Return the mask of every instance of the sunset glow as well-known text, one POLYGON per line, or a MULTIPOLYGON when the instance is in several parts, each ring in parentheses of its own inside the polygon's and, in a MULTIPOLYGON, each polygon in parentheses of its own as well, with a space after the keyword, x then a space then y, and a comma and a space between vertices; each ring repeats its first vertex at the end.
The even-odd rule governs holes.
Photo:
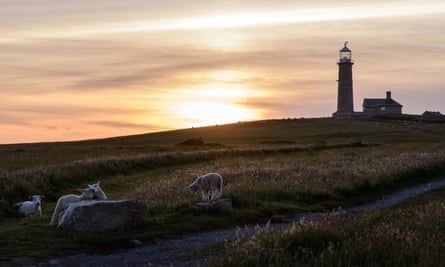
POLYGON ((252 120, 257 118, 253 112, 247 108, 233 104, 228 103, 214 102, 190 102, 185 104, 179 108, 178 116, 181 116, 190 121, 195 122, 194 126, 202 126, 229 123, 239 121, 252 120))
POLYGON ((298 117, 328 117, 336 110, 337 70, 338 51, 347 39, 350 43, 354 65, 354 107, 360 111, 363 98, 381 97, 390 89, 394 98, 403 104, 404 113, 419 114, 427 110, 445 113, 443 74, 445 70, 445 19, 445 2, 437 0, 417 1, 355 1, 345 0, 333 1, 317 0, 306 3, 286 0, 272 1, 253 0, 239 1, 136 1, 92 0, 88 4, 69 1, 42 0, 37 4, 33 1, 2 1, 0 30, 0 88, 2 95, 0 102, 0 143, 80 140, 260 119, 298 117))
POLYGON ((192 126, 201 126, 218 124, 222 124, 241 121, 259 119, 261 118, 260 114, 255 110, 241 103, 250 98, 254 98, 263 95, 259 90, 252 90, 237 84, 232 84, 229 82, 237 81, 246 75, 236 72, 224 71, 222 72, 210 73, 204 76, 209 79, 220 81, 220 83, 209 84, 202 88, 188 89, 180 89, 176 91, 175 95, 178 101, 173 106, 177 106, 176 111, 176 117, 185 119, 185 121, 192 122, 192 126))

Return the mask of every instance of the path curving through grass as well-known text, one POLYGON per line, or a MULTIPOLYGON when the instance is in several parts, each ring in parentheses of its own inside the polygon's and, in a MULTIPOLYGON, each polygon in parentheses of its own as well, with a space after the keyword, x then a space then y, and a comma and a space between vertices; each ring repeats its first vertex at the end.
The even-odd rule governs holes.
POLYGON ((339 211, 328 213, 299 213, 292 217, 292 222, 286 223, 279 223, 259 225, 233 229, 215 231, 191 235, 175 239, 164 240, 152 245, 132 249, 122 253, 110 255, 79 255, 52 259, 46 262, 35 264, 29 266, 105 266, 109 267, 116 266, 194 266, 201 265, 214 257, 218 252, 217 247, 225 242, 238 238, 252 235, 261 229, 267 228, 276 230, 288 227, 296 223, 316 220, 321 217, 342 215, 359 212, 368 212, 389 207, 397 204, 409 198, 415 197, 429 191, 445 186, 445 177, 436 181, 424 184, 414 187, 386 196, 380 200, 368 203, 343 209, 339 211))

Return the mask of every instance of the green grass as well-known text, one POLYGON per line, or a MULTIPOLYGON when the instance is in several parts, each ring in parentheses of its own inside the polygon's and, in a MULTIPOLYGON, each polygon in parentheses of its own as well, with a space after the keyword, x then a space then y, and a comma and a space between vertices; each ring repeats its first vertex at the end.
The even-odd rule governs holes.
POLYGON ((443 124, 415 123, 410 120, 392 120, 386 119, 354 119, 346 120, 324 119, 273 120, 178 130, 160 133, 75 142, 0 145, 0 265, 14 265, 22 261, 33 262, 55 256, 77 253, 88 250, 102 253, 128 248, 128 240, 139 239, 146 244, 168 236, 223 228, 250 223, 262 222, 298 211, 324 211, 375 199, 389 192, 430 180, 445 173, 445 141, 443 124), (84 234, 57 230, 48 226, 56 200, 61 195, 71 193, 101 179, 101 186, 110 198, 131 198, 147 201, 149 214, 146 226, 136 229, 117 231, 112 234, 84 234), (220 172, 224 178, 223 197, 231 197, 235 210, 228 214, 194 211, 189 206, 200 199, 183 189, 199 175, 209 172, 220 172), (30 194, 44 194, 43 217, 18 219, 11 207, 12 203, 22 201, 30 194))

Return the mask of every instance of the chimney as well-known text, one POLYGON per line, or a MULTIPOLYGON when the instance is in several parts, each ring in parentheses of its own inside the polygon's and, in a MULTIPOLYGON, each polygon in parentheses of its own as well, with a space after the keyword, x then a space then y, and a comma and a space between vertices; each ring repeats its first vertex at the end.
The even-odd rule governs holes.
POLYGON ((386 100, 389 101, 391 100, 391 91, 387 91, 386 94, 386 100))

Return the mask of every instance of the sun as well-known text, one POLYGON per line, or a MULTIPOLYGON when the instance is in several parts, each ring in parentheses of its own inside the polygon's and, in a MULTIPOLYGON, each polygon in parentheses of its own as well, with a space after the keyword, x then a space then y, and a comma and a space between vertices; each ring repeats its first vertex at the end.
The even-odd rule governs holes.
POLYGON ((181 116, 188 121, 189 121, 195 126, 204 126, 209 125, 230 123, 240 121, 253 120, 257 115, 251 110, 242 106, 231 103, 217 102, 190 102, 183 105, 181 109, 181 116))
POLYGON ((241 121, 253 120, 261 118, 261 111, 257 106, 252 104, 257 97, 263 97, 264 93, 262 90, 254 89, 245 82, 251 79, 252 74, 237 70, 228 70, 210 71, 203 73, 193 73, 189 80, 203 80, 205 84, 192 86, 187 88, 178 88, 171 92, 170 94, 175 96, 175 100, 169 104, 175 112, 175 116, 181 125, 188 127, 193 126, 202 126, 231 123, 241 121))

